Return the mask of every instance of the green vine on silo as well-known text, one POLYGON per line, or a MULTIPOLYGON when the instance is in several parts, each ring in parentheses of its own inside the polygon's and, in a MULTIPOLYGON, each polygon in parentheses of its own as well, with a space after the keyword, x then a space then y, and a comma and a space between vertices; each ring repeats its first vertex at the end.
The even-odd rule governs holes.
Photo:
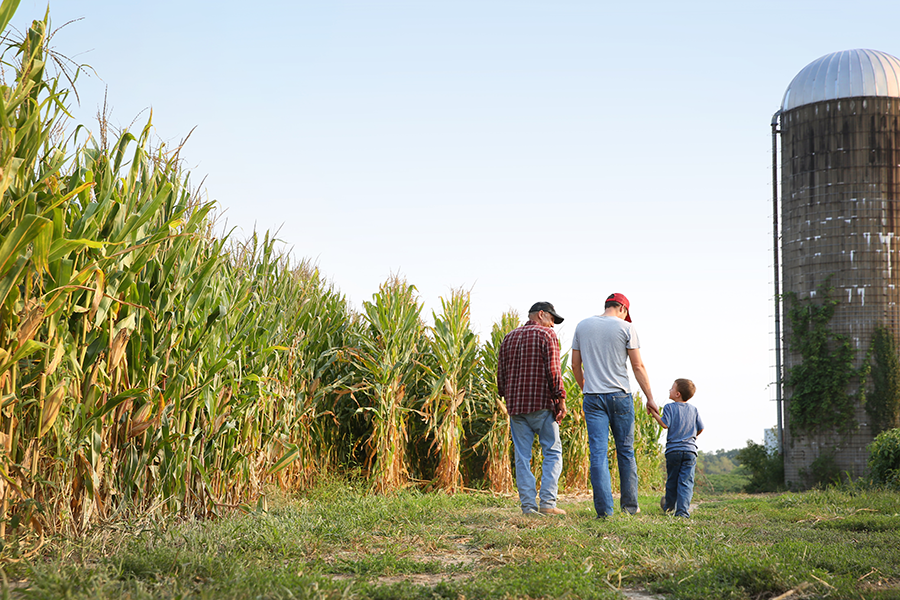
POLYGON ((787 301, 787 318, 790 322, 792 334, 790 341, 791 350, 801 355, 802 361, 787 372, 786 384, 791 388, 789 408, 791 430, 795 433, 814 433, 831 429, 846 431, 855 428, 854 406, 856 401, 863 399, 868 371, 867 360, 860 369, 854 368, 854 356, 851 344, 847 337, 833 332, 829 324, 839 303, 832 295, 833 289, 829 278, 816 290, 817 301, 812 298, 801 300, 792 291, 783 295, 787 301), (855 377, 860 380, 857 394, 848 394, 848 386, 855 377))
POLYGON ((886 430, 900 427, 900 363, 898 359, 897 343, 890 329, 883 324, 875 328, 869 352, 873 360, 871 372, 872 384, 872 391, 867 395, 865 407, 870 420, 871 431, 874 437, 886 430))

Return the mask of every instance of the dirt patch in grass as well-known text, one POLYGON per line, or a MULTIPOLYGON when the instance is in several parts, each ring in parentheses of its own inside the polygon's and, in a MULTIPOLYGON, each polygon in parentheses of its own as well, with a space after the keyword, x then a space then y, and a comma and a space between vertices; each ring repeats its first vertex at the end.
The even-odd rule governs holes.
MULTIPOLYGON (((442 582, 455 582, 462 581, 473 578, 475 573, 454 573, 448 574, 403 574, 377 577, 371 581, 379 586, 407 582, 420 586, 427 586, 432 587, 437 585, 442 582)), ((337 574, 330 577, 334 581, 348 581, 357 579, 357 575, 337 574)))
POLYGON ((628 600, 664 600, 664 597, 651 594, 645 590, 641 589, 636 589, 622 588, 618 590, 628 600))
POLYGON ((860 588, 863 592, 900 591, 900 578, 892 577, 883 577, 873 572, 872 575, 878 575, 874 579, 863 576, 860 588))
POLYGON ((379 585, 387 585, 404 582, 408 582, 420 586, 428 586, 432 587, 442 582, 449 581, 461 581, 472 578, 475 575, 471 573, 454 573, 452 574, 417 574, 380 577, 375 580, 379 585))
MULTIPOLYGON (((593 495, 591 490, 587 489, 588 490, 577 490, 567 493, 558 495, 558 503, 568 503, 589 502, 593 502, 593 495)), ((614 498, 618 498, 619 494, 614 494, 614 498)))

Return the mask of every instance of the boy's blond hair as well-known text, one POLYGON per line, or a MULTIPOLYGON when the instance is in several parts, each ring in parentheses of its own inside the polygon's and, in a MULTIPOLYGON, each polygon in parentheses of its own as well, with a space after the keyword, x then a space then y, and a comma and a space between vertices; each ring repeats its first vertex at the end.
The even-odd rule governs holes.
POLYGON ((680 378, 675 380, 675 386, 678 392, 680 393, 682 400, 687 401, 692 398, 696 390, 694 383, 690 379, 680 378))

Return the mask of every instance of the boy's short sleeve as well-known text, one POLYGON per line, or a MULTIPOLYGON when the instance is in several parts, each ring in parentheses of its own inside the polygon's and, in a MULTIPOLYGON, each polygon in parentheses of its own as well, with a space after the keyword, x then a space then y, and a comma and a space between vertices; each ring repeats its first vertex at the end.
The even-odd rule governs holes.
POLYGON ((664 406, 661 418, 667 427, 666 452, 683 451, 697 453, 696 435, 703 425, 695 406, 680 402, 672 402, 664 406))

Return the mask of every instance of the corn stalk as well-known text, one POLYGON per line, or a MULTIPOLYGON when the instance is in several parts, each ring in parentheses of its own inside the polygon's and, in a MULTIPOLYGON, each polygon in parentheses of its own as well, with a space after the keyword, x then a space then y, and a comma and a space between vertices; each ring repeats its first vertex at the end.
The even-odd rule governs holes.
POLYGON ((415 287, 395 276, 380 286, 372 301, 363 303, 364 330, 352 338, 352 342, 346 353, 354 368, 356 381, 348 389, 360 405, 356 412, 366 414, 370 418, 371 432, 366 442, 370 482, 375 492, 384 493, 400 488, 407 480, 406 444, 408 440, 407 421, 414 399, 409 397, 424 375, 420 359, 425 342, 421 311, 415 287))
POLYGON ((460 469, 461 445, 463 434, 463 417, 472 411, 471 402, 479 360, 478 338, 471 329, 470 312, 470 293, 454 289, 449 300, 441 299, 442 315, 433 314, 434 325, 431 329, 431 353, 435 364, 432 390, 423 408, 429 432, 433 437, 432 450, 437 451, 438 461, 434 481, 436 487, 452 494, 462 488, 462 480, 460 469))
POLYGON ((512 474, 511 439, 509 416, 503 399, 499 396, 496 379, 500 346, 505 336, 519 326, 519 317, 513 310, 503 314, 500 320, 493 324, 490 338, 481 349, 481 370, 482 392, 476 402, 476 418, 485 422, 487 430, 475 445, 476 449, 485 447, 486 451, 484 470, 485 476, 492 490, 499 493, 506 493, 515 489, 512 474))
POLYGON ((565 489, 569 492, 573 491, 586 490, 590 488, 590 453, 586 426, 583 409, 583 394, 574 377, 574 373, 568 366, 568 353, 562 359, 563 380, 567 398, 566 403, 568 414, 563 420, 560 426, 560 433, 563 445, 563 472, 561 477, 565 483, 565 489))

